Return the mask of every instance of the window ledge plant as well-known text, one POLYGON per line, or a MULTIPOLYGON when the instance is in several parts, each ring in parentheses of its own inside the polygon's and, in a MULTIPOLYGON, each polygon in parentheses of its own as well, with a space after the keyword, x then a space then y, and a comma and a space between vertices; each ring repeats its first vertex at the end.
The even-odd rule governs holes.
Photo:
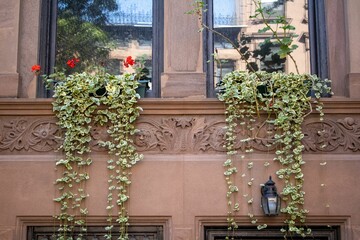
MULTIPOLYGON (((141 77, 141 66, 134 74, 126 73, 117 76, 106 73, 100 70, 96 71, 67 74, 63 71, 56 72, 48 76, 44 76, 48 87, 52 88, 54 92, 53 110, 58 120, 57 123, 63 132, 63 141, 59 151, 63 152, 63 157, 55 163, 61 176, 55 181, 60 195, 53 200, 60 205, 60 211, 55 217, 60 223, 58 230, 57 239, 83 239, 86 232, 86 217, 88 213, 85 200, 89 196, 86 191, 86 183, 90 178, 87 168, 92 164, 90 142, 93 141, 91 133, 94 126, 105 126, 107 130, 107 140, 96 143, 108 149, 109 158, 107 162, 108 176, 108 185, 107 206, 103 206, 108 212, 108 223, 106 239, 111 239, 111 233, 114 225, 119 226, 120 235, 119 239, 128 239, 127 230, 129 217, 126 206, 129 196, 129 192, 131 169, 143 156, 138 154, 132 140, 132 136, 136 133, 135 122, 142 110, 137 104, 139 97, 137 90, 139 84, 137 80, 141 77), (80 236, 71 236, 75 227, 80 228, 80 236)), ((67 62, 68 68, 74 68, 79 61, 76 57, 67 62)), ((124 63, 125 68, 136 63, 132 58, 128 57, 124 63)), ((37 74, 40 70, 40 66, 36 65, 31 69, 37 74)))
MULTIPOLYGON (((229 232, 238 228, 235 216, 240 209, 240 205, 237 199, 238 186, 235 184, 237 169, 234 165, 238 155, 242 155, 240 159, 245 159, 245 154, 239 153, 237 149, 242 149, 246 154, 250 154, 253 150, 251 146, 256 141, 264 141, 270 149, 275 149, 274 161, 279 167, 275 174, 283 181, 283 188, 281 194, 282 201, 286 203, 280 211, 285 217, 285 225, 282 229, 285 238, 297 234, 303 236, 311 233, 311 229, 305 227, 306 216, 308 212, 304 207, 305 200, 303 167, 305 163, 302 157, 304 147, 302 141, 304 135, 301 128, 304 120, 315 108, 319 113, 321 121, 323 117, 323 106, 320 101, 322 94, 331 94, 330 81, 321 79, 315 75, 305 74, 299 74, 298 67, 292 55, 297 46, 293 42, 295 26, 290 25, 284 15, 274 18, 271 9, 264 8, 259 0, 251 0, 255 7, 255 13, 251 18, 264 24, 264 28, 260 29, 260 33, 270 32, 272 40, 268 39, 264 43, 275 42, 279 47, 278 54, 281 59, 287 59, 292 61, 298 73, 267 72, 259 71, 255 68, 253 63, 249 61, 250 53, 247 48, 243 48, 240 38, 237 44, 220 32, 205 24, 202 19, 203 15, 206 10, 206 4, 200 0, 196 0, 193 4, 193 9, 187 13, 197 16, 202 30, 206 30, 220 37, 232 45, 235 50, 239 53, 239 57, 246 63, 247 70, 236 70, 227 74, 222 78, 218 98, 226 104, 226 133, 225 137, 226 143, 227 158, 224 164, 225 170, 224 174, 227 187, 227 195, 228 215, 227 219, 229 232)), ((257 220, 252 213, 248 213, 252 224, 257 224, 257 220)), ((267 224, 257 226, 259 230, 266 228, 267 224)), ((214 57, 214 62, 219 62, 216 51, 214 57)), ((247 185, 252 185, 253 178, 247 185)), ((247 203, 252 204, 252 197, 247 203)), ((249 169, 254 165, 249 163, 249 169)), ((266 162, 265 167, 270 164, 266 162)))

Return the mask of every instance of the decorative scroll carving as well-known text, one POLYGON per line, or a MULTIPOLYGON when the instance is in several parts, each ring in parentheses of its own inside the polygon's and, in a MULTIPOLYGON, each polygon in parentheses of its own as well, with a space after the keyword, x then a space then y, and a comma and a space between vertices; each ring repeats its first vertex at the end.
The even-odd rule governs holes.
POLYGON ((304 128, 304 132, 305 136, 303 142, 307 151, 312 151, 331 152, 341 147, 343 151, 351 151, 355 152, 360 150, 360 126, 359 121, 351 117, 347 117, 345 118, 334 121, 327 119, 322 122, 309 122, 305 124, 304 128))
MULTIPOLYGON (((135 138, 135 144, 141 152, 151 151, 175 153, 184 152, 194 153, 215 151, 216 152, 224 152, 225 123, 222 121, 209 121, 209 118, 201 117, 197 118, 181 117, 176 118, 164 118, 159 121, 145 121, 138 124, 140 131, 135 138)), ((360 126, 359 121, 347 116, 345 119, 333 120, 327 119, 322 122, 318 121, 313 121, 305 122, 303 127, 304 135, 303 143, 305 147, 305 151, 312 152, 332 152, 337 150, 344 151, 351 151, 355 152, 360 150, 360 126)), ((234 147, 238 150, 245 150, 248 146, 255 150, 267 152, 276 149, 272 143, 275 130, 273 125, 261 125, 254 129, 250 130, 242 128, 238 128, 237 133, 239 139, 245 136, 258 136, 255 140, 245 142, 237 141, 234 147)))
POLYGON ((54 121, 47 119, 43 119, 32 121, 25 119, 19 118, 17 119, 13 119, 9 121, 0 121, 0 150, 21 151, 27 151, 32 150, 40 152, 45 152, 52 151, 56 149, 60 146, 61 141, 59 135, 59 130, 54 121))
MULTIPOLYGON (((216 152, 220 153, 225 152, 224 143, 225 131, 225 124, 224 119, 206 115, 208 116, 182 116, 168 117, 146 118, 139 121, 137 125, 139 131, 134 138, 134 143, 140 152, 157 153, 205 153, 216 152)), ((0 118, 0 152, 51 152, 57 149, 61 143, 61 133, 56 124, 55 119, 49 118, 36 119, 33 117, 28 118, 0 118)), ((304 135, 303 143, 307 152, 339 152, 349 151, 353 152, 360 151, 360 127, 359 120, 351 117, 335 120, 327 119, 322 122, 311 120, 304 123, 303 127, 304 135)), ((245 143, 237 140, 236 145, 237 150, 244 150, 250 145, 255 151, 266 152, 274 150, 275 146, 272 144, 275 131, 272 125, 263 125, 251 130, 244 128, 238 128, 237 133, 238 137, 258 135, 257 139, 245 143)), ((107 150, 99 145, 99 141, 105 141, 110 139, 106 127, 100 127, 94 126, 91 133, 93 140, 91 144, 93 151, 99 151, 103 152, 107 150)))
POLYGON ((173 117, 169 118, 164 118, 159 121, 149 121, 139 122, 137 126, 140 131, 135 137, 135 145, 138 147, 139 151, 156 151, 177 153, 182 152, 193 152, 220 151, 224 151, 223 145, 224 143, 224 136, 225 132, 224 129, 225 123, 220 121, 209 121, 204 117, 173 117))

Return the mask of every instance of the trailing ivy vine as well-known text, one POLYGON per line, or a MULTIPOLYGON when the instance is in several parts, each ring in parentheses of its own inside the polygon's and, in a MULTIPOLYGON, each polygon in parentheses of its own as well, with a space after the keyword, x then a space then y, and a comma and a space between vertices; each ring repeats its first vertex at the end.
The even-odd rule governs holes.
POLYGON ((123 79, 117 78, 107 84, 107 89, 108 95, 103 102, 108 108, 104 110, 99 110, 98 113, 102 118, 99 117, 101 124, 105 124, 107 120, 111 123, 108 129, 111 140, 101 143, 109 149, 109 155, 113 157, 107 161, 108 165, 109 177, 108 182, 109 184, 107 202, 108 220, 109 226, 106 228, 109 232, 105 236, 107 240, 113 238, 111 234, 113 227, 113 214, 117 212, 116 224, 119 225, 120 231, 119 239, 128 239, 127 230, 129 217, 126 207, 126 203, 129 198, 129 187, 131 183, 130 178, 132 166, 142 159, 142 155, 137 153, 132 137, 137 132, 134 123, 139 116, 141 108, 135 106, 139 95, 135 92, 139 82, 135 81, 135 76, 130 74, 124 74, 123 79))
POLYGON ((278 177, 284 181, 284 187, 281 194, 287 205, 280 210, 287 216, 285 222, 288 227, 281 230, 288 234, 298 234, 303 235, 311 231, 303 227, 308 212, 304 207, 304 193, 303 189, 304 177, 302 167, 305 163, 302 157, 303 147, 302 140, 304 136, 301 127, 304 120, 312 111, 312 104, 314 104, 322 119, 323 114, 322 105, 319 100, 322 93, 330 93, 329 80, 321 80, 316 75, 302 74, 267 73, 263 72, 252 73, 241 71, 235 71, 226 75, 223 80, 224 92, 218 98, 226 103, 226 121, 227 125, 226 140, 226 146, 228 157, 224 165, 226 169, 225 174, 228 187, 228 218, 229 228, 237 228, 234 215, 238 208, 238 204, 233 202, 233 195, 238 190, 232 179, 237 171, 232 159, 237 153, 236 148, 240 143, 250 145, 254 141, 263 140, 270 146, 275 146, 276 150, 274 160, 280 164, 280 168, 276 173, 278 177), (273 126, 274 132, 273 137, 265 139, 258 134, 262 128, 269 125, 273 126), (246 126, 248 135, 238 140, 237 131, 240 126, 246 126), (314 94, 314 98, 310 97, 310 93, 314 94))
POLYGON ((138 86, 137 74, 125 74, 120 77, 101 72, 89 73, 84 72, 66 75, 62 72, 58 72, 47 77, 47 82, 49 86, 54 83, 54 94, 53 109, 58 120, 57 124, 63 131, 63 142, 60 148, 64 157, 56 162, 58 169, 62 171, 61 176, 56 181, 60 195, 54 199, 60 206, 60 213, 54 217, 60 222, 57 240, 82 239, 86 230, 86 217, 88 213, 85 202, 88 195, 85 188, 86 182, 90 177, 86 169, 92 164, 90 142, 92 141, 91 132, 94 125, 106 126, 109 140, 98 143, 108 149, 109 157, 108 163, 109 179, 109 190, 107 204, 109 226, 107 227, 108 233, 105 237, 111 240, 111 232, 114 225, 113 218, 120 229, 120 239, 128 239, 127 228, 129 218, 126 206, 129 196, 128 190, 130 183, 131 167, 137 163, 143 156, 136 151, 131 137, 136 133, 135 122, 142 109, 137 105, 137 101, 140 97, 136 90, 138 86), (80 227, 80 233, 75 239, 72 234, 75 227, 80 227), (98 95, 99 91, 103 93, 98 95))
MULTIPOLYGON (((285 236, 296 234, 304 236, 310 233, 310 229, 304 227, 307 211, 304 207, 304 194, 303 187, 304 181, 302 152, 304 148, 302 141, 304 136, 301 127, 304 120, 313 110, 314 105, 322 120, 323 116, 322 105, 319 100, 322 94, 331 95, 330 81, 321 79, 314 75, 306 74, 300 74, 293 53, 299 47, 294 43, 295 33, 295 28, 285 17, 274 14, 273 9, 264 7, 260 0, 251 0, 255 8, 251 20, 264 25, 259 29, 258 33, 269 33, 271 37, 267 38, 258 46, 266 48, 274 44, 280 46, 274 54, 284 63, 287 57, 293 62, 297 74, 291 73, 287 74, 280 72, 267 73, 258 70, 257 62, 250 59, 252 57, 256 59, 261 55, 259 50, 251 51, 247 45, 250 41, 244 34, 235 42, 221 32, 205 24, 203 20, 203 13, 207 11, 205 2, 201 0, 194 0, 191 11, 186 12, 197 16, 201 27, 199 31, 206 30, 221 38, 231 45, 245 64, 248 71, 237 70, 229 73, 222 78, 219 85, 219 99, 225 102, 226 108, 226 142, 227 158, 224 164, 225 170, 224 174, 227 187, 227 219, 229 232, 233 231, 238 228, 235 217, 236 212, 240 211, 240 204, 237 199, 238 188, 235 177, 238 171, 234 163, 239 156, 238 149, 242 149, 246 153, 253 153, 253 144, 258 141, 262 141, 267 147, 276 149, 274 159, 280 166, 276 173, 278 177, 284 181, 284 185, 281 195, 286 204, 280 211, 286 215, 285 226, 282 230, 285 236), (266 128, 273 129, 268 133, 264 135, 260 132, 266 128), (241 131, 241 139, 238 137, 241 131)), ((244 194, 250 210, 253 200, 251 195, 244 194)), ((257 225, 257 221, 251 210, 248 214, 252 223, 257 225)), ((258 230, 267 227, 266 223, 258 226, 258 230)), ((252 187, 253 177, 248 182, 248 186, 252 187)), ((213 61, 220 62, 215 53, 213 61)), ((249 161, 248 166, 249 172, 253 165, 249 161)), ((242 162, 246 155, 240 154, 242 162)), ((264 167, 268 166, 270 162, 265 162, 264 167)))

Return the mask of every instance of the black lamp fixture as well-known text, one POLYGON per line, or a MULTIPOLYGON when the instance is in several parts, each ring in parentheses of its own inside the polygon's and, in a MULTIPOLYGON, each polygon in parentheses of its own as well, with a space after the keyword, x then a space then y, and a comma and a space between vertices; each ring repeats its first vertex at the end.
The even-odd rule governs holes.
POLYGON ((275 185, 275 183, 270 176, 268 181, 261 187, 261 192, 262 196, 261 201, 261 206, 263 210, 265 215, 270 216, 275 216, 279 214, 281 206, 281 200, 278 194, 277 193, 277 189, 275 185))

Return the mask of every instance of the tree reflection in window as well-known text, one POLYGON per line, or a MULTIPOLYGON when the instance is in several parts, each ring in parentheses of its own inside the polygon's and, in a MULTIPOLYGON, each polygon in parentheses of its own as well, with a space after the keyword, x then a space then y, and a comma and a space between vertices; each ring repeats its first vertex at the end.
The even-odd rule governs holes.
POLYGON ((153 28, 152 27, 152 0, 140 0, 136 1, 124 0, 81 0, 77 1, 67 0, 58 0, 57 22, 56 57, 56 68, 66 68, 66 61, 71 58, 76 57, 81 59, 81 64, 71 71, 79 71, 100 66, 105 67, 108 73, 117 74, 122 74, 125 70, 122 65, 122 61, 128 56, 132 56, 135 58, 143 58, 146 66, 149 70, 148 78, 151 78, 153 28))
MULTIPOLYGON (((218 68, 226 65, 219 63, 226 63, 227 69, 256 70, 260 70, 270 72, 278 71, 291 72, 296 72, 295 65, 285 58, 281 59, 278 53, 279 49, 270 31, 264 32, 258 30, 265 27, 264 20, 251 18, 255 12, 253 0, 243 0, 239 1, 233 0, 210 0, 207 2, 212 12, 212 16, 208 20, 212 25, 215 30, 226 36, 237 46, 244 56, 242 59, 238 53, 228 41, 216 34, 208 33, 212 36, 209 37, 215 57, 212 66, 208 66, 208 71, 212 72, 214 76, 208 75, 214 80, 209 80, 216 89, 217 84, 225 72, 218 68), (222 76, 218 76, 220 72, 222 76)), ((298 1, 282 0, 261 0, 262 7, 265 9, 264 14, 265 19, 271 24, 275 26, 277 17, 282 17, 289 21, 297 28, 293 31, 294 43, 299 47, 292 53, 299 68, 299 73, 310 73, 310 57, 308 31, 309 33, 308 22, 304 20, 308 12, 307 0, 298 1)), ((211 52, 208 56, 208 60, 213 59, 211 52)), ((281 31, 279 31, 278 37, 283 38, 281 31)))

